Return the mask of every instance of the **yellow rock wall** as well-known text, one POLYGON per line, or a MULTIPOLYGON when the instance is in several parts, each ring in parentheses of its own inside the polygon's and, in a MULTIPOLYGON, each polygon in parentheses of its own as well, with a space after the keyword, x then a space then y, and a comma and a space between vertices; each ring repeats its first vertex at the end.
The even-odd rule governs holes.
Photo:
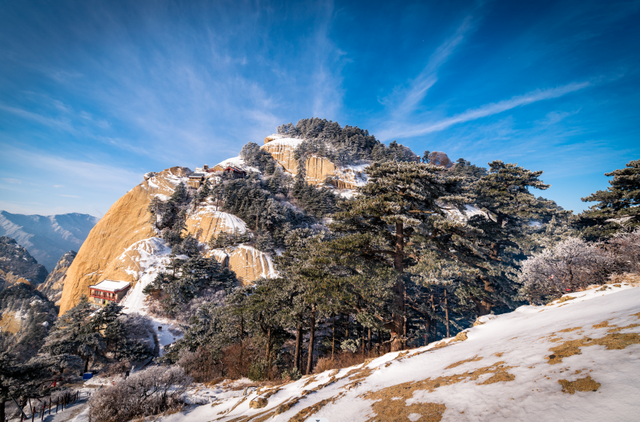
POLYGON ((196 238, 199 242, 206 243, 213 237, 217 237, 221 233, 226 233, 233 234, 236 228, 240 234, 246 232, 246 224, 239 218, 230 214, 218 211, 212 205, 208 205, 199 209, 187 217, 186 224, 186 230, 196 238))
POLYGON ((131 271, 127 272, 128 264, 118 259, 126 249, 135 243, 156 235, 150 222, 151 216, 147 209, 152 197, 157 194, 171 196, 174 188, 187 173, 187 169, 180 167, 174 167, 163 171, 136 186, 117 201, 91 231, 67 272, 67 280, 64 286, 60 303, 60 311, 61 315, 78 303, 82 295, 87 295, 89 286, 105 279, 135 281, 135 276, 131 271))
MULTIPOLYGON (((331 178, 331 184, 340 189, 353 189, 358 186, 358 182, 362 177, 361 173, 352 169, 345 169, 338 167, 326 158, 312 156, 307 158, 305 165, 305 178, 308 184, 317 185, 325 183, 328 177, 331 178)), ((273 141, 279 138, 266 137, 262 149, 270 153, 275 160, 288 172, 294 175, 298 174, 298 164, 294 157, 295 146, 284 144, 273 141)))
POLYGON ((298 171, 298 166, 297 162, 294 158, 294 150, 296 149, 289 145, 285 145, 276 143, 267 143, 261 148, 263 149, 271 154, 274 159, 288 172, 295 175, 298 171))
POLYGON ((227 250, 217 249, 211 250, 204 256, 215 258, 223 267, 227 267, 236 273, 239 280, 242 285, 250 285, 256 280, 262 277, 273 277, 277 275, 270 254, 264 253, 250 246, 242 245, 235 248, 230 248, 227 250))
POLYGON ((271 277, 275 276, 275 271, 270 256, 252 247, 242 245, 233 250, 229 255, 229 268, 235 272, 242 285, 247 285, 261 277, 271 277))

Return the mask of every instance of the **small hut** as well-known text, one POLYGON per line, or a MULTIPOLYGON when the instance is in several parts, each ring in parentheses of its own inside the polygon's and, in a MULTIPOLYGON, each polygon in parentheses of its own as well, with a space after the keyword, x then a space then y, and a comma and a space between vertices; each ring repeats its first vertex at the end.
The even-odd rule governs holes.
POLYGON ((125 281, 104 280, 96 285, 89 286, 90 292, 90 296, 93 300, 94 303, 101 305, 105 305, 109 302, 119 303, 130 288, 130 283, 125 281))
POLYGON ((198 189, 201 186, 205 179, 205 174, 201 173, 194 173, 189 176, 187 184, 190 188, 198 189))

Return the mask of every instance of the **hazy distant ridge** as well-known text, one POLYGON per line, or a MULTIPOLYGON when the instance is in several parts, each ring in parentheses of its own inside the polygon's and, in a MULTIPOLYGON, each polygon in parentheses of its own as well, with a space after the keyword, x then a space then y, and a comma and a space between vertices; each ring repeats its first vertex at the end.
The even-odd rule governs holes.
POLYGON ((67 252, 72 250, 77 251, 99 219, 87 214, 73 213, 48 216, 14 214, 4 211, 0 211, 0 236, 7 236, 13 238, 21 245, 26 248, 33 257, 49 271, 53 270, 58 260, 67 252))

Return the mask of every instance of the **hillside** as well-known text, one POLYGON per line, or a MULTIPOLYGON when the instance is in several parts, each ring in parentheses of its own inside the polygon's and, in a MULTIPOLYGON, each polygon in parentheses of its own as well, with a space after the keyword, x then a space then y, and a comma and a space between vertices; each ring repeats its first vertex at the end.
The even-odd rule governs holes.
MULTIPOLYGON (((186 183, 191 170, 183 167, 174 167, 157 173, 150 174, 148 178, 132 189, 116 202, 92 230, 68 270, 60 304, 62 314, 75 305, 83 294, 88 294, 88 287, 105 279, 121 280, 135 283, 141 280, 141 284, 133 287, 131 295, 141 291, 166 264, 171 250, 152 223, 152 217, 148 207, 154 198, 166 201, 180 183, 186 183)), ((192 209, 185 223, 187 233, 204 242, 221 233, 235 233, 237 228, 242 233, 243 222, 235 216, 219 211, 211 203, 201 203, 192 209)), ((247 283, 271 273, 270 257, 250 246, 226 248, 209 254, 237 273, 239 278, 247 283)), ((141 309, 142 296, 137 299, 127 299, 127 304, 134 302, 135 309, 141 309)))
POLYGON ((39 285, 37 289, 47 296, 48 299, 58 305, 60 301, 64 284, 67 279, 67 271, 71 265, 76 256, 76 251, 69 251, 62 256, 54 268, 43 283, 39 285))
POLYGON ((98 218, 85 214, 74 213, 48 216, 14 214, 4 211, 0 211, 0 236, 7 236, 16 240, 20 245, 24 246, 39 263, 45 266, 48 271, 52 271, 59 259, 66 253, 71 250, 77 251, 84 241, 93 227, 97 223, 98 218))
POLYGON ((246 388, 249 384, 196 390, 191 401, 212 402, 160 419, 165 422, 177 422, 198 420, 243 421, 304 421, 311 417, 335 422, 360 421, 504 421, 577 420, 586 421, 635 420, 640 411, 638 375, 640 371, 640 288, 625 284, 599 287, 567 295, 547 306, 523 306, 508 314, 481 317, 474 327, 455 337, 405 352, 390 353, 358 366, 306 376, 298 381, 274 387, 246 388))
POLYGON ((47 272, 43 265, 38 264, 25 248, 19 245, 15 240, 5 236, 0 236, 0 290, 16 283, 26 283, 34 287, 43 282, 47 276, 47 272))

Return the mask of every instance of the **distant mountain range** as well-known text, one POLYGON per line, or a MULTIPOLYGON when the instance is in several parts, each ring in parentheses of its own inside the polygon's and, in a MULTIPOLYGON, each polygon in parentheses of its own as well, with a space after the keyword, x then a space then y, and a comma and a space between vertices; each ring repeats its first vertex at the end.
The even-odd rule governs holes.
POLYGON ((77 251, 99 219, 91 215, 75 213, 47 216, 14 214, 4 211, 0 211, 0 236, 7 236, 16 240, 18 244, 26 248, 33 257, 49 271, 53 270, 60 258, 66 253, 72 250, 77 251))

